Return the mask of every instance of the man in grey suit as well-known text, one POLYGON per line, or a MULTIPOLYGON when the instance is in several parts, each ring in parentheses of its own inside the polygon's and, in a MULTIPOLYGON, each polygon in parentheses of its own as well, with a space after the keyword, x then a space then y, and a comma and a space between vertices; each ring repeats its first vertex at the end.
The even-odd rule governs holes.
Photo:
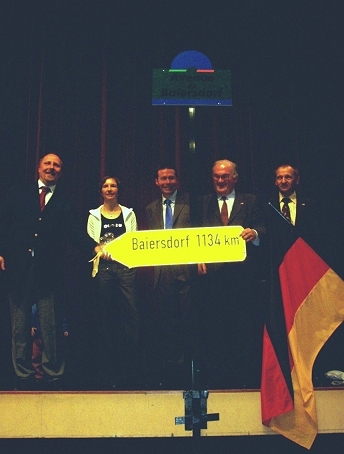
POLYGON ((12 327, 12 359, 16 380, 16 389, 33 389, 34 371, 31 361, 31 350, 32 342, 30 334, 32 304, 37 303, 38 313, 43 345, 42 364, 48 389, 59 389, 65 366, 62 344, 63 339, 61 329, 62 311, 68 283, 68 270, 66 265, 68 237, 79 246, 91 255, 96 244, 87 234, 77 221, 76 214, 68 199, 57 183, 62 173, 62 160, 54 153, 49 153, 40 160, 38 168, 38 181, 31 183, 24 183, 19 187, 16 183, 16 190, 12 190, 1 199, 0 212, 0 269, 3 273, 9 297, 12 327))
MULTIPOLYGON (((190 313, 191 309, 190 288, 190 267, 185 265, 154 266, 154 299, 157 318, 156 325, 157 335, 155 339, 158 350, 157 354, 158 380, 162 380, 172 374, 162 372, 181 370, 187 363, 190 358, 190 313)), ((189 195, 178 190, 178 181, 176 168, 169 163, 160 165, 157 171, 155 182, 160 191, 161 196, 146 207, 147 221, 150 230, 165 229, 187 228, 191 226, 190 217, 189 195)))
MULTIPOLYGON (((262 312, 259 305, 258 288, 259 274, 259 258, 266 233, 264 211, 260 202, 255 195, 237 192, 235 189, 238 179, 237 165, 229 160, 220 160, 213 163, 212 174, 214 192, 199 198, 197 211, 199 227, 224 226, 241 226, 243 229, 240 235, 245 241, 247 246, 247 258, 242 262, 227 262, 203 264, 198 264, 199 284, 199 318, 200 324, 199 347, 199 355, 204 387, 221 388, 259 387, 262 326, 262 312)), ((223 255, 227 254, 224 248, 223 255)))

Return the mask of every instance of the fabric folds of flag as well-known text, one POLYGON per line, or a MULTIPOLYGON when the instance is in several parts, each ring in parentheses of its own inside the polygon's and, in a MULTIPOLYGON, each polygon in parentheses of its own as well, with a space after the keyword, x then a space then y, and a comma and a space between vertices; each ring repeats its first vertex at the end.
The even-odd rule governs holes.
POLYGON ((285 322, 289 363, 289 377, 285 367, 283 371, 272 337, 269 332, 269 323, 266 323, 264 334, 261 397, 262 418, 263 424, 309 450, 318 432, 315 396, 312 380, 312 368, 317 355, 324 344, 344 319, 344 282, 319 256, 302 238, 298 237, 287 250, 278 268, 281 297, 283 307, 285 322))

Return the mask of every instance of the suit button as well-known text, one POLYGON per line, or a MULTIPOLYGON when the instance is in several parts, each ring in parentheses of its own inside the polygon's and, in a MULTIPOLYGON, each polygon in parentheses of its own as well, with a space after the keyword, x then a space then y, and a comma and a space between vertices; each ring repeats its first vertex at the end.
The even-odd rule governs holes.
POLYGON ((41 221, 42 219, 43 218, 38 218, 38 221, 41 221))
POLYGON ((27 251, 31 253, 32 251, 32 249, 27 249, 29 250, 27 251))
POLYGON ((36 234, 34 234, 35 237, 39 237, 38 236, 37 232, 36 234))

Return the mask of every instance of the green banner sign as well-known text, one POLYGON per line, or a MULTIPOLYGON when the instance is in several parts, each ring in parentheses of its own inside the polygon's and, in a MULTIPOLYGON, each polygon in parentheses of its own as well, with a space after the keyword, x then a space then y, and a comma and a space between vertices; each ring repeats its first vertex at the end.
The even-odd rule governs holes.
POLYGON ((186 105, 193 106, 197 105, 210 106, 232 106, 231 73, 229 70, 200 70, 192 68, 187 70, 177 69, 153 69, 153 76, 152 105, 186 105))

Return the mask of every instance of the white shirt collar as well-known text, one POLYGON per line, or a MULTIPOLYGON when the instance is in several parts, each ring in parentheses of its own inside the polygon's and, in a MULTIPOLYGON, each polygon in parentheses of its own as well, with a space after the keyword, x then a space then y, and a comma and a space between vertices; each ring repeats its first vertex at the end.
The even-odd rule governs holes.
MULTIPOLYGON (((173 203, 175 203, 177 193, 177 189, 171 196, 170 198, 169 196, 169 200, 173 203)), ((162 201, 163 205, 166 199, 163 195, 162 197, 162 201)))
MULTIPOLYGON (((226 196, 227 201, 229 199, 235 199, 235 189, 233 189, 231 193, 226 196)), ((218 201, 222 200, 222 197, 224 196, 218 195, 217 196, 218 201)))
MULTIPOLYGON (((44 186, 46 186, 39 178, 38 183, 38 187, 39 189, 44 186)), ((56 185, 57 184, 50 186, 49 187, 52 194, 55 191, 56 185)))

